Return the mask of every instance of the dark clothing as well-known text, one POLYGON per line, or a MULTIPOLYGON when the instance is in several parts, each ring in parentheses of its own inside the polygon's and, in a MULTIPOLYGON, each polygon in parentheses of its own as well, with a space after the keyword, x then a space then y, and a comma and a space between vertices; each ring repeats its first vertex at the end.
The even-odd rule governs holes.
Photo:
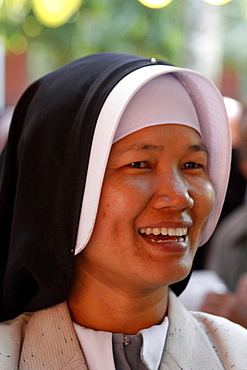
MULTIPOLYGON (((9 134, 9 138, 0 160, 0 226, 1 234, 0 257, 0 320, 12 318, 25 311, 37 310, 58 304, 66 299, 71 279, 74 250, 91 146, 98 115, 106 98, 113 88, 124 76, 141 67, 153 65, 150 59, 125 54, 103 53, 89 56, 75 61, 47 75, 31 85, 22 96, 15 110, 9 134)), ((173 286, 178 295, 183 288, 183 283, 173 286)), ((156 61, 156 64, 167 64, 162 61, 156 61)))
POLYGON ((115 366, 117 370, 147 370, 147 368, 144 364, 141 359, 140 353, 142 345, 142 336, 140 333, 136 335, 131 335, 125 336, 122 334, 113 334, 113 350, 114 356, 115 366))

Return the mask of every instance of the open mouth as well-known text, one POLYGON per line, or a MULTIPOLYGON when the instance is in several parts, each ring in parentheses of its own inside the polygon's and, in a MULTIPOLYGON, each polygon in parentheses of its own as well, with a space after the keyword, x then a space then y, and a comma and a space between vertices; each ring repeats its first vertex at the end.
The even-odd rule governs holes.
POLYGON ((159 243, 176 242, 184 242, 187 234, 188 232, 188 228, 167 228, 164 227, 160 228, 142 228, 138 231, 143 237, 153 242, 159 243))

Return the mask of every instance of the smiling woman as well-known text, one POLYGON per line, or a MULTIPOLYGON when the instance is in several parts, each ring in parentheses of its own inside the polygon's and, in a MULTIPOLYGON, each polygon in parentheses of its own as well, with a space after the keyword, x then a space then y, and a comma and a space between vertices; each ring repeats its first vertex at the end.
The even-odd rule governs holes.
POLYGON ((22 96, 15 110, 7 144, 1 156, 0 169, 1 275, 2 291, 1 306, 3 322, 0 326, 0 367, 30 369, 136 369, 180 368, 206 369, 243 368, 246 364, 246 331, 234 324, 206 314, 188 312, 177 299, 186 284, 197 248, 210 237, 218 220, 226 190, 230 161, 230 139, 228 122, 222 97, 214 85, 194 71, 172 66, 165 62, 124 54, 104 53, 92 55, 69 64, 34 83, 22 96))
MULTIPOLYGON (((152 299, 163 290, 163 297, 166 297, 168 286, 186 277, 190 271, 193 258, 202 236, 208 218, 213 208, 214 200, 214 191, 206 169, 206 151, 194 151, 194 144, 200 145, 202 139, 195 130, 188 126, 164 124, 142 129, 130 134, 116 142, 112 148, 105 173, 97 216, 92 235, 86 247, 76 258, 76 266, 79 270, 68 300, 74 320, 97 330, 96 315, 92 317, 90 308, 92 299, 101 301, 101 294, 109 296, 109 285, 114 292, 114 301, 117 306, 122 307, 121 320, 128 311, 122 300, 122 292, 130 291, 132 299, 136 293, 144 299, 147 291, 152 292, 152 299), (87 287, 93 287, 93 283, 86 283, 87 279, 102 283, 101 293, 95 296, 95 288, 91 290, 87 287), (83 310, 73 309, 78 306, 78 296, 84 308, 83 310), (91 319, 83 312, 87 303, 91 319), (135 149, 145 142, 143 150, 135 149)), ((139 322, 140 311, 136 311, 136 318, 132 322, 126 314, 125 330, 130 334, 135 334, 140 330, 163 320, 165 304, 162 309, 153 316, 151 310, 145 321, 139 322)), ((113 312, 108 311, 109 316, 105 314, 100 323, 101 330, 117 332, 123 331, 121 325, 113 312)))

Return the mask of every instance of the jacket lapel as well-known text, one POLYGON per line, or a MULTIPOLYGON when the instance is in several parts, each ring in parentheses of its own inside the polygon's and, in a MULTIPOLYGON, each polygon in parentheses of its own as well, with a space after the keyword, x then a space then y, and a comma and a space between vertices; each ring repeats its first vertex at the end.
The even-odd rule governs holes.
POLYGON ((43 368, 51 370, 59 370, 64 369, 68 370, 77 369, 88 370, 84 357, 77 339, 66 303, 65 302, 41 311, 34 312, 29 321, 25 334, 25 338, 21 354, 19 369, 32 369, 34 370, 43 368))
POLYGON ((169 296, 168 316, 169 320, 169 326, 163 355, 160 367, 161 370, 169 369, 172 370, 188 368, 195 370, 200 369, 203 363, 203 368, 207 369, 222 370, 224 369, 211 342, 206 332, 202 328, 197 320, 193 316, 192 314, 187 311, 172 291, 170 291, 169 296))

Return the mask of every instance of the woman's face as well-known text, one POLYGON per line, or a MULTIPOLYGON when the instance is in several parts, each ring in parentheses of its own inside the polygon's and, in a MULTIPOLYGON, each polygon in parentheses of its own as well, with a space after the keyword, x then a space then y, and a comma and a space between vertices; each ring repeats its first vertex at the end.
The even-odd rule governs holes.
POLYGON ((89 242, 85 249, 81 252, 82 266, 90 275, 104 283, 126 289, 153 289, 176 282, 184 278, 190 271, 192 262, 208 218, 214 205, 214 190, 206 170, 207 160, 207 152, 199 134, 193 129, 186 126, 171 124, 165 124, 142 129, 125 137, 114 144, 110 154, 103 184, 98 212, 93 232, 89 242))

